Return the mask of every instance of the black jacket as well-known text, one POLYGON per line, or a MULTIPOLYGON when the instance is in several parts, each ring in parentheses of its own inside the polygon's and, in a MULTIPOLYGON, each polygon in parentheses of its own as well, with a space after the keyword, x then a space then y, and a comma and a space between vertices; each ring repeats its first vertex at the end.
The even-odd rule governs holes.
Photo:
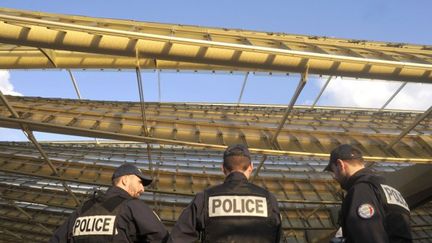
POLYGON ((184 209, 177 222, 171 232, 170 241, 178 243, 199 241, 206 242, 279 242, 281 233, 281 220, 277 202, 275 197, 268 191, 249 182, 242 172, 232 172, 226 178, 223 184, 212 187, 196 195, 192 202, 184 209), (209 209, 212 210, 214 217, 209 217, 209 209), (257 215, 258 216, 247 217, 248 213, 257 215), (210 197, 220 201, 211 201, 210 197))
MULTIPOLYGON (((132 198, 125 190, 117 187, 112 187, 104 194, 102 201, 115 197, 120 197, 124 199, 118 207, 116 221, 117 233, 111 242, 165 242, 168 238, 168 233, 164 226, 160 221, 157 215, 141 200, 132 198)), ((64 242, 74 242, 72 236, 73 228, 77 218, 80 217, 83 207, 81 207, 73 213, 55 232, 50 241, 51 243, 64 242)), ((87 202, 82 205, 86 205, 87 202)))
POLYGON ((409 209, 405 201, 399 192, 395 189, 385 184, 384 178, 373 173, 368 169, 362 169, 350 177, 346 183, 342 187, 348 191, 342 203, 342 227, 343 235, 347 243, 358 242, 365 243, 412 242, 409 221, 409 209))

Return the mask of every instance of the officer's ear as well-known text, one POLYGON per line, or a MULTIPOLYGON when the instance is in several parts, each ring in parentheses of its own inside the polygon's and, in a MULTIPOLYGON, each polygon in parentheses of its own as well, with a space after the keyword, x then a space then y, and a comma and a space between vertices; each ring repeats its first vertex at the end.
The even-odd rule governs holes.
POLYGON ((225 176, 226 174, 227 176, 227 171, 225 167, 224 167, 222 163, 221 168, 221 169, 225 176))
POLYGON ((120 180, 120 184, 124 186, 126 186, 128 183, 129 179, 129 175, 123 175, 125 176, 121 176, 120 180))
POLYGON ((248 170, 251 174, 254 168, 253 165, 253 163, 250 163, 247 169, 247 172, 248 170))
POLYGON ((346 169, 346 165, 344 161, 340 159, 339 158, 336 162, 336 166, 338 170, 339 168, 339 171, 345 171, 346 169))

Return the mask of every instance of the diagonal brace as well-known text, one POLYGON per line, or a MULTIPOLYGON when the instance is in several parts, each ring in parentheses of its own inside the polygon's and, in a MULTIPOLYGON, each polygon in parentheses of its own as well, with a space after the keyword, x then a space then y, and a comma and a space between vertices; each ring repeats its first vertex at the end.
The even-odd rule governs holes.
POLYGON ((422 114, 418 116, 414 123, 409 126, 403 131, 399 134, 399 136, 390 143, 388 144, 387 149, 391 149, 396 144, 405 136, 419 124, 419 123, 432 114, 432 105, 431 105, 428 110, 427 110, 422 114))
MULTIPOLYGON (((48 156, 42 148, 27 125, 20 122, 20 126, 26 136, 33 144, 40 153, 55 175, 61 179, 62 179, 62 177, 59 173, 56 167, 53 165, 48 156)), ((9 103, 6 98, 3 94, 4 93, 0 91, 0 98, 12 115, 13 117, 18 119, 20 118, 18 114, 14 109, 9 103)), ((73 198, 77 206, 81 203, 80 202, 69 187, 66 182, 63 181, 62 183, 65 189, 73 198)))

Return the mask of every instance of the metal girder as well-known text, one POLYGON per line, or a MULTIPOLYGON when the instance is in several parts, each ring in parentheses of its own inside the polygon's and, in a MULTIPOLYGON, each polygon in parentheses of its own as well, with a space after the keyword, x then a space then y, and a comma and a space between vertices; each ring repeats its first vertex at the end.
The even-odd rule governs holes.
MULTIPOLYGON (((8 199, 7 197, 4 197, 3 193, 0 193, 0 198, 6 202, 9 205, 15 208, 19 211, 20 211, 22 215, 23 215, 28 219, 26 220, 34 221, 34 218, 22 208, 18 206, 16 201, 8 199)), ((45 233, 50 234, 52 233, 52 230, 48 229, 46 226, 41 223, 36 223, 36 226, 40 229, 38 230, 43 230, 45 233)))
MULTIPOLYGON (((329 211, 329 207, 340 204, 335 193, 338 188, 328 175, 310 172, 322 170, 327 161, 311 159, 310 166, 305 158, 298 158, 296 163, 279 156, 270 157, 266 169, 256 183, 269 189, 278 197, 282 212, 284 233, 288 238, 300 242, 308 241, 312 235, 333 232, 335 220, 329 211), (311 170, 296 176, 296 171, 311 170), (307 169, 312 165, 318 167, 307 169), (319 175, 325 176, 321 180, 319 175)), ((153 153, 159 161, 154 175, 156 179, 152 188, 142 197, 161 217, 167 227, 171 227, 183 208, 192 198, 195 193, 211 185, 220 183, 223 178, 220 173, 215 175, 220 164, 221 152, 202 149, 189 149, 175 146, 159 145, 154 148, 153 153), (211 173, 209 169, 203 169, 203 164, 215 170, 211 173), (196 171, 186 174, 185 170, 196 171), (199 169, 205 170, 203 174, 199 169)), ((26 209, 35 219, 44 222, 45 218, 52 218, 54 212, 62 212, 61 208, 73 208, 73 202, 61 188, 58 177, 49 176, 49 169, 37 155, 37 151, 26 143, 0 143, 2 154, 0 161, 2 174, 0 172, 0 190, 7 199, 12 200, 16 199, 24 203, 32 202, 38 205, 45 205, 38 210, 26 209), (43 209, 47 206, 55 211, 43 209)), ((85 184, 108 186, 111 174, 117 165, 127 161, 134 161, 140 167, 146 167, 145 144, 105 142, 100 144, 88 143, 78 143, 42 144, 43 148, 52 157, 57 159, 52 161, 59 167, 64 178, 70 181, 73 190, 80 199, 86 197, 94 189, 85 184)), ((413 211, 413 234, 416 239, 430 233, 428 217, 431 205, 427 204, 413 211)), ((5 207, 4 211, 0 210, 0 217, 7 220, 17 220, 26 218, 18 211, 13 214, 13 208, 5 207)), ((378 167, 388 171, 393 167, 389 164, 378 167)), ((58 224, 67 216, 61 213, 58 224)), ((259 158, 258 154, 253 156, 254 160, 259 158)), ((54 221, 46 221, 49 226, 54 221)), ((393 164, 399 168, 404 165, 393 164)))
MULTIPOLYGON (((44 237, 48 238, 51 237, 52 233, 48 233, 40 230, 40 228, 39 228, 33 224, 29 223, 21 222, 13 220, 8 220, 2 219, 0 222, 0 228, 13 230, 20 233, 21 238, 23 238, 22 235, 28 236, 30 234, 34 234, 39 236, 40 237, 44 237)), ((54 228, 53 229, 52 227, 51 232, 53 232, 54 228)))
POLYGON ((316 98, 311 107, 311 109, 313 109, 319 100, 321 96, 327 87, 333 77, 331 76, 329 76, 325 84, 324 84, 316 98))
MULTIPOLYGON (((274 133, 270 142, 271 145, 276 149, 282 149, 277 141, 277 137, 278 137, 288 118, 288 116, 292 110, 305 85, 307 81, 308 70, 308 66, 306 63, 306 69, 304 73, 303 73, 296 89, 286 110, 283 117, 279 123, 278 127, 274 133)), ((258 177, 262 167, 263 167, 265 161, 266 161, 267 157, 268 156, 264 155, 259 164, 252 178, 252 182, 253 181, 258 177)))
MULTIPOLYGON (((74 69, 108 69, 112 70, 125 69, 134 69, 136 65, 136 61, 135 57, 129 57, 108 55, 69 51, 44 49, 49 51, 55 58, 56 65, 55 68, 74 69)), ((0 44, 0 69, 45 69, 54 68, 52 62, 38 48, 17 46, 12 45, 0 44)), ((165 70, 192 70, 215 71, 241 71, 241 68, 236 69, 223 66, 211 65, 163 60, 158 60, 156 67, 153 59, 141 57, 139 61, 141 69, 154 70, 158 68, 165 70)))
MULTIPOLYGON (((137 81, 139 94, 141 112, 142 124, 142 134, 140 135, 144 135, 146 137, 150 136, 149 135, 149 132, 147 122, 145 107, 144 93, 142 79, 141 73, 138 60, 138 53, 137 56, 137 66, 135 70, 136 70, 137 81)), ((152 160, 151 155, 151 147, 149 143, 147 143, 147 154, 149 162, 149 167, 150 171, 152 169, 152 165, 151 160, 152 160)))
MULTIPOLYGON (((220 183, 223 179, 219 170, 221 153, 206 153, 206 151, 190 150, 183 148, 156 148, 155 154, 159 161, 155 173, 157 180, 154 185, 149 191, 162 194, 190 196, 208 186, 220 183), (188 181, 195 181, 189 185, 188 181), (160 186, 159 181, 163 182, 160 186)), ((264 175, 257 183, 270 189, 277 195, 280 203, 291 204, 297 203, 323 205, 338 204, 337 192, 338 188, 328 175, 320 172, 327 162, 323 161, 310 161, 317 168, 307 172, 307 161, 299 161, 297 166, 292 165, 296 159, 292 158, 283 158, 279 161, 274 161, 275 157, 271 157, 264 175), (284 169, 283 165, 291 165, 284 169)), ((135 161, 139 167, 146 167, 145 152, 145 147, 140 148, 117 148, 100 144, 89 153, 87 146, 76 144, 69 145, 45 145, 44 149, 59 160, 54 162, 62 171, 64 178, 72 182, 93 184, 101 186, 108 186, 110 175, 116 166, 128 161, 135 161)), ((37 176, 56 180, 55 177, 50 177, 40 165, 41 161, 37 157, 37 153, 27 146, 10 144, 0 144, 1 151, 7 151, 0 154, 1 170, 6 172, 37 176)), ((405 184, 411 183, 414 179, 406 180, 399 180, 397 184, 390 183, 401 190, 408 199, 415 190, 402 190, 405 184)), ((388 171, 392 168, 391 163, 374 168, 378 171, 388 171)), ((26 180, 7 182, 11 184, 27 185, 26 180)), ((395 167, 396 173, 416 167, 410 167, 400 170, 401 166, 395 167)), ((423 174, 411 175, 422 181, 423 174)), ((428 190, 428 182, 418 190, 428 190)), ((417 201, 411 205, 424 203, 424 200, 417 201)), ((385 173, 386 176, 391 174, 385 173)))
MULTIPOLYGON (((306 178, 283 178, 261 177, 253 182, 258 185, 264 186, 274 193, 276 197, 285 203, 312 203, 321 204, 321 201, 329 201, 325 203, 333 204, 337 203, 338 198, 335 198, 333 192, 329 191, 327 185, 331 184, 335 192, 338 188, 335 183, 329 178, 317 178, 313 180, 306 178), (300 194, 293 185, 294 180, 304 191, 300 194), (284 193, 279 189, 284 187, 284 193)), ((156 179, 151 187, 146 191, 162 194, 167 194, 185 196, 191 196, 207 187, 221 183, 223 180, 223 174, 200 174, 178 171, 166 171, 160 169, 152 172, 156 179), (193 180, 193 185, 189 182, 193 180)), ((108 186, 111 184, 111 176, 116 167, 77 162, 52 160, 53 164, 58 168, 62 176, 62 180, 77 183, 83 183, 91 185, 108 186)), ((0 171, 7 173, 11 173, 29 176, 34 176, 54 180, 58 180, 57 176, 52 176, 50 170, 47 166, 41 159, 27 156, 17 155, 12 156, 3 154, 0 154, 0 171)))
POLYGON ((249 74, 249 72, 246 72, 242 86, 238 100, 237 104, 239 105, 241 101, 243 94, 247 81, 249 74))
MULTIPOLYGON (((13 243, 20 242, 26 243, 24 242, 48 242, 50 237, 48 236, 44 236, 37 234, 37 232, 24 232, 19 229, 16 229, 9 225, 13 224, 11 223, 10 223, 6 226, 2 226, 3 229, 0 230, 0 242, 9 242, 13 243)), ((0 224, 4 225, 6 222, 4 223, 0 223, 0 224)))
POLYGON ((367 160, 374 163, 373 168, 385 174, 391 183, 403 193, 413 210, 413 235, 416 240, 432 238, 430 194, 430 184, 427 177, 432 161, 432 118, 419 112, 331 108, 296 106, 294 97, 288 111, 282 106, 239 105, 248 76, 246 75, 237 105, 226 105, 159 103, 148 103, 144 102, 140 69, 202 70, 221 71, 303 73, 305 69, 311 74, 432 83, 432 46, 428 46, 349 40, 331 38, 150 23, 39 13, 6 9, 0 9, 0 68, 16 69, 49 68, 83 68, 136 69, 141 103, 84 101, 70 100, 8 97, 14 110, 11 117, 8 107, 0 106, 0 126, 50 132, 143 142, 144 143, 60 144, 37 144, 44 158, 50 158, 48 165, 35 149, 26 144, 0 143, 0 241, 46 241, 49 236, 40 230, 41 225, 50 232, 63 221, 74 207, 74 202, 62 188, 68 181, 71 194, 83 201, 96 186, 103 189, 111 184, 111 174, 120 163, 131 162, 142 168, 148 168, 156 180, 141 198, 159 214, 167 227, 171 227, 184 207, 197 192, 223 181, 223 177, 219 170, 223 151, 227 145, 235 143, 248 144, 254 161, 261 160, 252 182, 268 189, 276 195, 281 209, 285 236, 292 242, 310 242, 329 235, 335 228, 333 209, 339 205, 339 187, 329 176, 320 172, 327 162, 329 150, 342 143, 354 144, 363 151, 367 160))
MULTIPOLYGON (((33 144, 50 168, 52 172, 53 173, 57 176, 59 176, 58 172, 56 167, 53 166, 49 158, 43 150, 42 148, 36 139, 33 134, 33 132, 27 125, 20 123, 19 122, 19 126, 22 130, 29 141, 33 143, 33 144)), ((0 98, 2 102, 7 109, 11 114, 12 117, 16 118, 20 118, 19 114, 15 111, 15 109, 11 106, 6 98, 0 90, 0 98)), ((66 182, 63 182, 63 186, 66 191, 70 194, 75 201, 76 205, 79 205, 80 202, 77 199, 73 193, 70 189, 66 182)))
POLYGON ((423 114, 419 115, 418 116, 416 120, 402 131, 398 136, 398 137, 394 139, 388 144, 387 148, 389 149, 393 148, 396 144, 400 142, 403 137, 407 136, 407 134, 413 130, 416 126, 424 120, 428 118, 431 118, 432 110, 432 104, 423 114))
MULTIPOLYGON (((118 166, 123 163, 132 161, 146 168, 149 162, 146 159, 146 144, 138 143, 121 143, 110 141, 102 141, 97 144, 91 142, 71 143, 46 143, 42 144, 43 148, 51 158, 62 161, 79 161, 86 164, 118 166)), ((220 175, 223 153, 220 151, 214 151, 206 149, 194 149, 182 146, 160 145, 153 144, 153 152, 156 162, 155 170, 176 171, 182 171, 191 173, 220 175)), ((316 179, 321 178, 326 179, 330 179, 329 175, 321 172, 328 162, 326 159, 309 158, 281 156, 268 156, 269 161, 266 165, 266 169, 261 173, 268 177, 282 178, 287 177, 291 178, 316 179)), ((36 158, 40 155, 27 143, 10 143, 4 142, 0 144, 0 150, 4 156, 24 156, 36 158)), ((374 164, 374 169, 380 172, 386 172, 398 170, 402 167, 410 165, 408 164, 399 164, 382 162, 374 164)), ((252 154, 252 158, 253 162, 261 160, 261 156, 256 154, 252 154)))
POLYGON ((303 72, 303 63, 309 59, 309 74, 345 76, 350 77, 432 83, 432 64, 430 58, 421 58, 420 53, 429 56, 432 52, 429 46, 348 40, 323 37, 300 36, 280 34, 187 26, 157 24, 50 14, 0 9, 0 42, 15 45, 111 55, 135 57, 137 49, 139 54, 153 59, 195 63, 230 67, 231 70, 236 68, 257 71, 303 72), (415 55, 422 60, 410 58, 405 54, 415 55), (388 54, 383 55, 384 51, 393 53, 391 61, 388 54), (289 48, 283 48, 275 43, 281 43, 289 48), (368 53, 358 56, 352 53, 368 53), (211 41, 206 37, 211 35, 211 41), (175 32, 170 31, 175 28, 175 32))
POLYGON ((252 152, 265 154, 303 156, 326 158, 331 149, 342 143, 353 143, 364 149, 367 161, 385 161, 427 163, 431 162, 431 156, 425 144, 432 145, 419 138, 424 134, 431 134, 432 120, 427 117, 416 127, 416 131, 422 134, 405 136, 395 147, 397 154, 389 155, 385 146, 399 134, 401 125, 412 123, 419 113, 413 112, 377 112, 366 110, 354 110, 323 108, 314 109, 295 107, 290 114, 290 122, 283 127, 277 140, 281 150, 274 150, 262 134, 275 134, 277 125, 284 113, 284 108, 280 106, 266 107, 252 106, 164 103, 145 103, 147 119, 151 125, 149 137, 141 136, 142 121, 139 103, 126 102, 106 102, 14 97, 7 97, 13 106, 21 115, 21 119, 11 118, 4 106, 0 106, 0 126, 14 128, 19 128, 19 124, 25 124, 34 130, 76 135, 144 142, 186 145, 190 146, 224 150, 227 144, 240 143, 247 143, 252 152), (195 135, 199 125, 199 140, 195 135))
POLYGON ((309 68, 307 64, 306 66, 306 70, 302 73, 301 78, 295 91, 287 108, 283 116, 283 117, 279 123, 278 127, 272 137, 271 143, 278 149, 280 149, 279 145, 275 142, 277 142, 277 137, 278 137, 288 118, 288 116, 294 107, 295 104, 303 89, 306 84, 308 75, 308 70, 309 68))
MULTIPOLYGON (((48 242, 48 241, 57 226, 58 227, 65 220, 68 214, 59 213, 59 211, 55 212, 50 212, 42 210, 41 208, 37 209, 31 209, 24 207, 20 208, 20 210, 10 207, 6 205, 0 205, 0 229, 7 229, 15 233, 24 239, 18 242, 48 242), (48 227, 51 233, 47 233, 39 228, 39 224, 44 224, 45 227, 48 227), (28 216, 22 213, 22 209, 33 218, 29 220, 28 216)), ((0 238, 1 236, 4 234, 0 234, 0 238)))
POLYGON ((71 70, 69 69, 67 69, 68 72, 72 82, 78 98, 79 99, 81 100, 81 95, 77 84, 74 76, 71 70))
POLYGON ((392 95, 385 103, 380 109, 380 110, 384 110, 387 106, 396 96, 402 89, 406 86, 407 82, 403 82, 399 87, 392 95))
POLYGON ((52 50, 43 48, 39 48, 39 49, 46 57, 52 65, 56 68, 57 68, 56 57, 55 52, 52 50))

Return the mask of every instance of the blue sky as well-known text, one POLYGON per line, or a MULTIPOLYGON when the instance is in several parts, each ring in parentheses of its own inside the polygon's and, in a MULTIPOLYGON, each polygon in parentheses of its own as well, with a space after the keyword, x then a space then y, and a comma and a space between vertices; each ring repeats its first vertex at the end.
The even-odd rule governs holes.
MULTIPOLYGON (((317 1, 308 0, 298 1, 182 1, 140 1, 84 0, 65 1, 43 0, 33 1, 1 0, 0 7, 56 13, 137 20, 142 21, 244 29, 249 30, 335 37, 342 38, 432 45, 432 34, 430 30, 432 1, 423 0, 415 1, 382 1, 378 0, 356 1, 345 0, 317 1)), ((245 74, 206 74, 161 72, 162 101, 219 102, 237 102, 245 74)), ((28 96, 77 98, 67 71, 13 71, 1 70, 0 75, 0 88, 4 91, 15 92, 28 96)), ((99 100, 118 100, 135 101, 139 99, 134 71, 112 72, 88 71, 73 71, 83 98, 99 100)), ((376 84, 373 92, 368 92, 368 83, 363 81, 342 82, 342 80, 336 80, 331 82, 319 104, 373 107, 380 107, 400 84, 396 82, 376 84), (340 93, 342 88, 350 90, 340 93)), ((245 90, 242 101, 246 103, 278 104, 288 104, 299 79, 297 73, 289 76, 250 75, 245 90)), ((426 110, 432 103, 432 85, 416 85, 407 86, 389 107, 396 108, 426 110)), ((146 101, 158 101, 157 72, 144 72, 143 76, 146 101)), ((311 77, 297 104, 311 104, 324 81, 316 77, 311 77)), ((26 140, 18 131, 0 128, 0 140, 26 140)), ((63 139, 72 138, 36 133, 39 140, 63 139)))

